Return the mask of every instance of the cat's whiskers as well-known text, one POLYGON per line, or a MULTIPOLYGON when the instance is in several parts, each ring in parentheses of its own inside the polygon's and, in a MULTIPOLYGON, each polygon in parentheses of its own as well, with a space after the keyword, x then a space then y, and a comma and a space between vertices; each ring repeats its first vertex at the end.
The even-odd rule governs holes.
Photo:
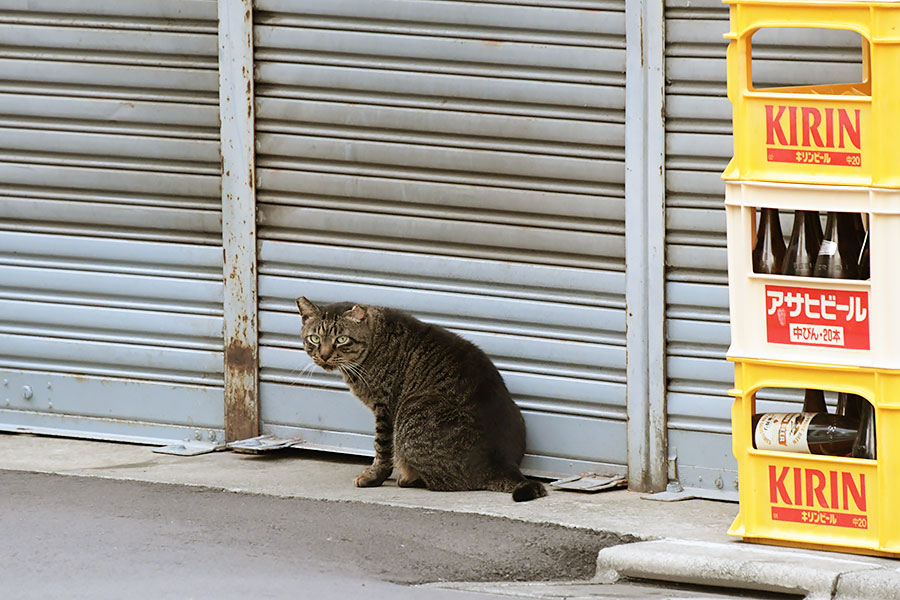
POLYGON ((349 380, 353 378, 352 372, 343 364, 339 363, 336 365, 346 383, 349 380))
POLYGON ((289 379, 293 378, 296 375, 301 371, 301 367, 299 366, 291 370, 287 377, 289 379))
POLYGON ((363 367, 360 363, 351 361, 351 363, 358 372, 360 374, 360 378, 364 380, 371 379, 371 377, 367 370, 363 367))
POLYGON ((311 378, 316 366, 312 361, 300 367, 298 367, 292 370, 288 377, 291 380, 289 386, 292 387, 296 386, 302 383, 304 379, 311 378))
POLYGON ((312 377, 316 369, 316 364, 313 362, 309 362, 303 369, 301 373, 301 378, 306 377, 312 377))
POLYGON ((367 379, 368 374, 362 366, 352 361, 342 361, 337 365, 341 371, 354 379, 361 381, 367 388, 371 388, 367 379))

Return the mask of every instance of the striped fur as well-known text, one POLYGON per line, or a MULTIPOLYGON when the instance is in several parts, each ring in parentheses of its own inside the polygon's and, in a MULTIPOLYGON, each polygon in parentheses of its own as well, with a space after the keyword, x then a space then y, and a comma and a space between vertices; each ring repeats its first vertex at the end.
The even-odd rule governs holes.
POLYGON ((306 351, 317 365, 328 371, 338 370, 354 394, 373 412, 375 419, 375 460, 355 481, 359 487, 380 486, 397 467, 400 487, 421 486, 440 491, 489 490, 511 493, 517 502, 547 495, 543 484, 525 479, 518 467, 524 453, 525 427, 520 411, 511 398, 499 372, 482 349, 445 329, 418 320, 406 313, 388 308, 339 303, 319 307, 303 297, 297 301, 303 320, 302 335, 306 351))

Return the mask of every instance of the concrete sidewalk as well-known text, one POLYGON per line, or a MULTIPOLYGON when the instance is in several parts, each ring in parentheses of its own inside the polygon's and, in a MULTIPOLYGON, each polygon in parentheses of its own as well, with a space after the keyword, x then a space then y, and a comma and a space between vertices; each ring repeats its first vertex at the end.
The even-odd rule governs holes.
MULTIPOLYGON (((244 493, 319 500, 351 501, 477 514, 602 531, 639 540, 600 551, 595 585, 626 577, 791 594, 811 599, 900 599, 900 561, 886 559, 747 544, 725 535, 738 510, 737 504, 700 500, 657 502, 642 499, 639 494, 621 490, 592 494, 552 491, 548 497, 525 503, 514 503, 508 495, 489 492, 436 493, 421 489, 399 488, 393 480, 378 488, 354 488, 352 481, 366 462, 362 459, 293 449, 260 456, 224 452, 188 457, 157 454, 146 446, 0 433, 0 469, 198 486, 244 493)), ((548 590, 559 583, 545 586, 509 584, 502 586, 505 594, 526 597, 549 597, 548 590)), ((454 584, 471 590, 500 591, 498 584, 454 584)), ((579 589, 590 598, 582 581, 579 589)))

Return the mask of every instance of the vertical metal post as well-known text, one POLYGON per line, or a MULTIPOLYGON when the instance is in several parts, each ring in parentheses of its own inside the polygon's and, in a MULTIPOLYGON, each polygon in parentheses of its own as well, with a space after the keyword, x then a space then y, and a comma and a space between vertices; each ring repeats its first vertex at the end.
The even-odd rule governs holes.
POLYGON ((218 0, 218 18, 222 176, 222 206, 224 261, 225 427, 227 441, 259 436, 256 229, 254 163, 253 40, 252 0, 218 0))
POLYGON ((667 484, 665 338, 665 185, 664 172, 665 138, 664 122, 665 76, 664 70, 665 58, 664 0, 629 0, 626 4, 626 254, 627 434, 629 488, 634 490, 655 492, 664 490, 667 484))

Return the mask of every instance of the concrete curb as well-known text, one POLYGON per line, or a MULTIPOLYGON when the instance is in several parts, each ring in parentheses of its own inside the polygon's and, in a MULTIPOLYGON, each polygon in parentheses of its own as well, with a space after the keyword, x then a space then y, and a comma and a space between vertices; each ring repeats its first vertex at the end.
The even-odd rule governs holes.
POLYGON ((623 578, 676 582, 702 586, 726 587, 805 596, 809 600, 900 600, 900 564, 889 559, 841 554, 834 554, 778 547, 764 547, 736 542, 732 544, 666 539, 614 546, 599 551, 595 581, 611 583, 623 578))
POLYGON ((838 600, 864 600, 871 599, 900 600, 900 568, 888 569, 863 570, 842 574, 837 581, 834 598, 838 600))

